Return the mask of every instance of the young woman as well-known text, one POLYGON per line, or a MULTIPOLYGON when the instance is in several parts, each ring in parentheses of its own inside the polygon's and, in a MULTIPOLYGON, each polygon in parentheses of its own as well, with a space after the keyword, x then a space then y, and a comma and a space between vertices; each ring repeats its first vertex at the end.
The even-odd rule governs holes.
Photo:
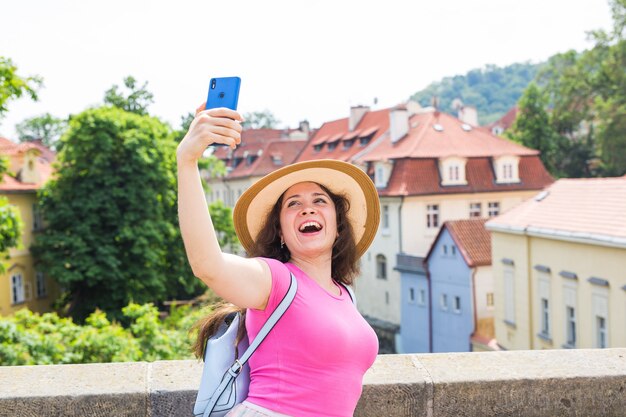
MULTIPOLYGON (((198 160, 209 145, 220 142, 234 149, 241 141, 241 116, 236 112, 225 108, 204 110, 202 105, 178 149, 179 220, 189 261, 195 275, 225 300, 246 311, 245 322, 248 335, 251 341, 287 291, 292 272, 298 281, 298 290, 294 301, 249 361, 251 381, 247 400, 235 407, 227 416, 352 416, 361 393, 363 376, 375 359, 379 346, 375 333, 358 312, 343 284, 350 285, 358 274, 358 262, 373 240, 379 223, 379 204, 376 189, 367 174, 351 164, 333 160, 309 161, 288 166, 271 173, 254 184, 240 197, 234 211, 234 224, 238 236, 249 257, 245 258, 221 252, 209 214, 197 166, 198 160)), ((219 318, 213 317, 200 334, 201 340, 219 318)))

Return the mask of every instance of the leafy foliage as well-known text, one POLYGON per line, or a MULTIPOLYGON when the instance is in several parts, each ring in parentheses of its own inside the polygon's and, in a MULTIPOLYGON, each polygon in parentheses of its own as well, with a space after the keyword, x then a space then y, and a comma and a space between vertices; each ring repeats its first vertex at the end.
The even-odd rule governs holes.
POLYGON ((17 99, 25 95, 36 101, 38 99, 37 90, 42 84, 42 79, 37 76, 24 77, 17 74, 17 68, 10 58, 0 56, 0 118, 8 111, 7 102, 17 99))
POLYGON ((626 173, 626 95, 626 40, 624 36, 624 29, 626 25, 626 0, 610 0, 613 17, 613 30, 609 32, 600 30, 591 32, 591 38, 595 43, 594 47, 581 53, 571 51, 553 56, 539 74, 537 80, 539 85, 548 98, 548 103, 551 109, 551 124, 558 134, 568 139, 563 150, 570 169, 564 169, 565 175, 577 176, 596 175, 609 175, 618 176, 626 173), (581 164, 577 171, 572 168, 577 164, 581 164))
POLYGON ((147 107, 154 102, 152 93, 147 90, 147 81, 141 86, 137 85, 137 80, 131 76, 127 76, 124 80, 124 85, 128 91, 125 95, 120 89, 118 85, 113 85, 110 89, 106 91, 104 101, 105 103, 124 110, 141 115, 147 115, 148 113, 147 107))
POLYGON ((41 139, 44 145, 48 147, 53 147, 67 127, 67 121, 53 116, 49 113, 45 113, 45 114, 27 119, 16 125, 16 130, 18 134, 18 139, 23 142, 37 140, 41 139))
POLYGON ((116 318, 121 307, 132 301, 142 303, 170 298, 184 298, 198 293, 203 287, 193 276, 186 258, 177 222, 175 159, 176 144, 167 125, 154 118, 130 113, 117 108, 104 107, 85 111, 71 119, 68 131, 61 139, 57 178, 49 182, 39 195, 48 226, 37 238, 31 250, 43 269, 71 293, 69 312, 75 319, 82 320, 97 307, 116 318))
POLYGON ((0 365, 28 365, 51 364, 93 363, 132 361, 148 361, 178 359, 190 359, 193 334, 188 333, 193 323, 209 311, 205 308, 193 310, 187 306, 172 307, 168 318, 160 321, 158 309, 152 304, 139 305, 132 303, 123 308, 123 315, 130 324, 126 329, 116 322, 110 322, 104 312, 97 310, 88 316, 84 325, 78 325, 70 318, 63 318, 54 313, 37 314, 25 309, 20 310, 12 316, 0 318, 0 365))
MULTIPOLYGON (((23 225, 19 210, 14 206, 10 205, 8 199, 5 197, 0 197, 0 257, 7 259, 9 248, 19 246, 21 243, 21 238, 23 225)), ((5 262, 0 262, 0 273, 4 273, 6 269, 4 263, 5 262)), ((0 172, 0 179, 2 174, 0 172)))
POLYGON ((232 209, 224 204, 220 199, 210 204, 209 209, 211 218, 217 233, 219 243, 221 248, 230 248, 233 253, 235 248, 235 247, 239 242, 234 227, 232 219, 232 209))
POLYGON ((541 65, 526 63, 518 63, 504 67, 498 67, 494 65, 488 65, 481 69, 474 69, 463 75, 458 75, 451 77, 446 77, 440 81, 432 83, 424 89, 414 94, 411 98, 424 106, 430 106, 434 95, 439 101, 438 109, 452 114, 456 113, 452 103, 458 98, 466 105, 477 107, 480 124, 492 123, 501 117, 517 103, 527 85, 532 81, 541 65))
POLYGON ((247 113, 243 115, 244 119, 242 125, 244 129, 262 129, 260 128, 274 129, 280 122, 274 115, 272 112, 266 109, 266 110, 247 113))

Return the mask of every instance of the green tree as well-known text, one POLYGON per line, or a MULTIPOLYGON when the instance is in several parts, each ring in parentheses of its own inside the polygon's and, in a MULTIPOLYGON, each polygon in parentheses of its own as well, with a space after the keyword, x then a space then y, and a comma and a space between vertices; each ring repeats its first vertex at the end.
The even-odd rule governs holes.
POLYGON ((37 90, 42 84, 42 79, 37 76, 24 77, 17 74, 17 68, 11 59, 0 56, 0 119, 8 110, 7 104, 11 101, 19 98, 25 95, 29 96, 34 101, 38 100, 37 90))
POLYGON ((217 200, 209 205, 209 211, 215 228, 217 232, 220 247, 225 248, 230 248, 231 251, 234 251, 239 242, 235 231, 232 219, 232 209, 229 207, 224 205, 221 200, 217 200))
POLYGON ((16 125, 16 130, 18 134, 18 139, 23 142, 37 140, 42 140, 44 145, 54 148, 55 144, 66 129, 67 125, 67 121, 53 116, 49 113, 45 113, 45 114, 27 119, 16 125))
POLYGON ((131 300, 141 303, 197 294, 204 287, 192 274, 185 255, 177 224, 175 158, 176 145, 169 127, 155 118, 129 113, 117 108, 106 107, 87 110, 71 119, 68 131, 61 139, 57 178, 49 182, 40 194, 42 208, 47 221, 47 228, 37 238, 31 250, 43 269, 71 293, 70 315, 81 320, 97 307, 113 316, 131 300))
MULTIPOLYGON (((8 259, 8 249, 12 247, 17 247, 20 243, 22 227, 23 225, 19 211, 16 207, 11 205, 6 197, 0 197, 0 258, 8 259)), ((0 182, 2 182, 4 175, 8 172, 9 166, 9 159, 5 156, 0 156, 0 182)), ((4 273, 6 269, 4 263, 0 261, 0 273, 4 273)))
POLYGON ((244 121, 242 125, 244 129, 259 129, 263 128, 274 129, 280 122, 273 114, 272 112, 266 109, 266 110, 247 113, 243 115, 245 121, 244 121))
POLYGON ((542 161, 546 167, 551 173, 555 174, 555 153, 558 147, 558 135, 552 127, 549 116, 546 110, 547 102, 546 98, 535 84, 531 83, 520 100, 519 105, 519 111, 516 119, 511 129, 505 133, 509 138, 525 146, 539 151, 542 161))
POLYGON ((140 86, 138 84, 136 79, 130 75, 123 79, 127 92, 122 91, 118 85, 113 85, 110 89, 106 91, 104 101, 105 103, 124 110, 141 115, 148 115, 148 106, 154 102, 152 93, 147 90, 147 82, 140 86))

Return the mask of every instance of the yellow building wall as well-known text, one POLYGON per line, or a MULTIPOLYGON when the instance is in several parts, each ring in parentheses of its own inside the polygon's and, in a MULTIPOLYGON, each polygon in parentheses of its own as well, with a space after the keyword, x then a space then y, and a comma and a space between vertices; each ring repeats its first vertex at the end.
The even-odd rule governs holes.
POLYGON ((482 211, 482 217, 488 217, 488 202, 500 202, 500 215, 525 200, 536 195, 538 190, 526 191, 502 192, 467 194, 442 194, 427 196, 415 196, 406 198, 402 209, 402 219, 403 237, 402 248, 405 253, 415 256, 425 256, 444 221, 454 220, 469 219, 470 203, 481 203, 482 211), (439 226, 435 228, 427 228, 427 205, 439 204, 439 226))
POLYGON ((576 348, 597 348, 597 333, 594 300, 598 297, 607 297, 607 347, 626 347, 626 292, 623 288, 626 284, 626 249, 506 233, 492 232, 492 253, 493 259, 496 314, 496 337, 501 345, 508 349, 545 349, 566 347, 566 288, 575 289, 576 333, 576 348), (506 265, 501 262, 503 257, 514 260, 516 321, 514 328, 504 322, 504 289, 503 276, 506 265), (542 323, 541 308, 540 280, 547 282, 549 305, 549 337, 540 336, 542 323), (609 287, 598 286, 587 281, 591 276, 609 281, 609 287), (566 278, 560 275, 561 270, 577 274, 576 280, 566 278), (549 272, 537 271, 536 264, 549 268, 549 272))
POLYGON ((9 259, 4 261, 6 272, 0 276, 0 315, 4 316, 12 314, 22 308, 27 308, 33 311, 42 312, 50 311, 52 302, 60 295, 60 289, 57 283, 49 277, 45 276, 46 295, 38 298, 37 293, 36 271, 29 248, 33 241, 34 235, 33 227, 34 223, 33 214, 33 206, 36 201, 36 193, 30 193, 8 194, 2 195, 8 198, 10 204, 14 205, 19 209, 23 225, 21 247, 9 249, 9 259), (12 304, 12 282, 11 277, 17 273, 21 274, 25 289, 25 301, 16 304, 12 304))

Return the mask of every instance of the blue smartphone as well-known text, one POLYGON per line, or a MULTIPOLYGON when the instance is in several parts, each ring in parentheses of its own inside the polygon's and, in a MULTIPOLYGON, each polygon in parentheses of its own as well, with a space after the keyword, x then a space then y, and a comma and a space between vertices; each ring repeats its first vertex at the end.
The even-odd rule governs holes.
POLYGON ((224 77, 220 78, 211 78, 209 90, 205 109, 217 108, 222 107, 229 108, 233 110, 237 110, 238 99, 241 81, 240 77, 224 77))

